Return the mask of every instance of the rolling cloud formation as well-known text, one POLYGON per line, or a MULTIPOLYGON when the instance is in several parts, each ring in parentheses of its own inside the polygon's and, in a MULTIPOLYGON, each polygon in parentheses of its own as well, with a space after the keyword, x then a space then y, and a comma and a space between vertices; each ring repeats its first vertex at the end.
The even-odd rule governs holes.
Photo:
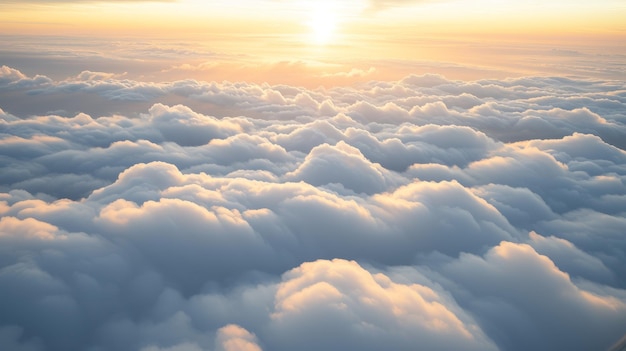
POLYGON ((9 350, 218 350, 222 351, 295 350, 451 350, 605 350, 626 333, 626 90, 624 82, 540 77, 503 80, 453 81, 437 75, 409 76, 399 82, 371 82, 360 86, 309 90, 292 86, 187 80, 150 84, 91 71, 60 82, 44 76, 30 76, 5 65, 0 70, 0 92, 3 96, 0 124, 0 342, 9 350))

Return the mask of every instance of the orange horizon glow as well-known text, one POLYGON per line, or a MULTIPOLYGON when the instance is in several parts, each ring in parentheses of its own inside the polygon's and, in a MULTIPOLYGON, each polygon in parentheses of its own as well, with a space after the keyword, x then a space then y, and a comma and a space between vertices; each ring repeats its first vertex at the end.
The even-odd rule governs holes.
POLYGON ((540 74, 536 67, 527 67, 529 51, 519 49, 530 44, 534 48, 602 52, 623 54, 626 37, 626 7, 615 0, 606 0, 592 4, 575 3, 567 6, 560 0, 534 7, 528 4, 498 4, 492 1, 469 2, 458 0, 407 3, 390 8, 385 1, 375 8, 373 0, 319 1, 235 0, 228 3, 209 3, 197 0, 156 2, 94 2, 66 3, 53 1, 32 3, 8 4, 1 11, 0 35, 60 36, 114 40, 148 40, 216 53, 229 55, 229 59, 191 58, 169 64, 162 72, 163 79, 184 78, 183 73, 198 79, 225 80, 297 84, 309 87, 341 85, 373 79, 399 79, 411 73, 420 74, 429 72, 427 68, 404 67, 406 62, 436 63, 458 63, 472 66, 475 72, 450 67, 440 72, 454 78, 474 79, 483 75, 500 78, 517 75, 540 74), (404 62, 390 66, 389 61, 404 62))

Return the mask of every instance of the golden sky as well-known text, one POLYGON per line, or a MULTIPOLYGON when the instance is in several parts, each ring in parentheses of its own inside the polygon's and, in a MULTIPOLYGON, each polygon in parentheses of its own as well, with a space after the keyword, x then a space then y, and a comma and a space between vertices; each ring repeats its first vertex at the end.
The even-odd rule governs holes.
POLYGON ((33 1, 2 1, 0 35, 49 35, 114 38, 118 39, 141 38, 173 42, 179 41, 194 42, 193 47, 233 57, 226 60, 189 60, 173 63, 167 72, 200 70, 225 79, 247 77, 252 80, 278 82, 275 78, 277 68, 284 80, 291 76, 310 75, 301 69, 315 70, 317 79, 308 79, 308 85, 320 84, 332 77, 336 83, 351 82, 360 77, 395 79, 409 73, 424 73, 414 66, 402 68, 406 62, 456 63, 474 65, 478 71, 468 75, 454 68, 442 73, 463 78, 476 78, 487 71, 499 77, 537 73, 535 68, 528 68, 528 55, 539 55, 536 48, 548 50, 552 48, 572 52, 585 51, 622 54, 626 32, 626 2, 619 0, 584 1, 580 0, 523 1, 481 0, 373 0, 315 1, 257 0, 206 1, 196 0, 162 1, 78 1, 37 0, 33 1), (402 62, 393 66, 375 61, 402 62), (523 46, 532 42, 532 49, 523 46))
POLYGON ((227 32, 262 33, 272 32, 295 33, 308 30, 316 31, 318 40, 321 32, 327 32, 326 40, 334 40, 341 30, 365 32, 381 28, 394 29, 394 34, 402 34, 411 31, 454 34, 506 32, 524 33, 551 32, 574 34, 587 33, 624 34, 626 9, 624 2, 619 0, 574 1, 556 0, 545 1, 459 0, 374 0, 314 1, 258 0, 210 1, 190 0, 168 1, 89 1, 28 0, 24 1, 2 1, 3 19, 2 30, 6 32, 37 32, 43 30, 57 32, 81 30, 119 32, 130 30, 164 35, 183 30, 202 32, 221 29, 227 32))

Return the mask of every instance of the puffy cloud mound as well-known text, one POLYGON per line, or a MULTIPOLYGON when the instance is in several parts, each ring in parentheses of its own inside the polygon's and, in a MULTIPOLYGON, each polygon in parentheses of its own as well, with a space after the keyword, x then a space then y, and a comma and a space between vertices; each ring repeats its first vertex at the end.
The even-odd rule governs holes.
POLYGON ((332 261, 318 261, 307 263, 285 274, 276 294, 275 309, 271 316, 272 322, 270 327, 277 336, 277 348, 284 349, 317 350, 322 349, 340 349, 379 350, 384 347, 399 350, 413 350, 417 346, 427 349, 447 349, 488 350, 495 349, 494 345, 486 339, 478 327, 465 316, 457 316, 451 308, 458 310, 453 302, 447 301, 430 288, 417 284, 404 285, 396 283, 383 273, 372 274, 354 262, 336 259, 332 261))
POLYGON ((236 124, 201 115, 194 112, 188 107, 179 105, 172 107, 165 106, 161 104, 155 104, 150 110, 149 120, 163 135, 165 140, 174 142, 182 146, 199 146, 207 143, 213 139, 223 139, 227 136, 232 135, 240 131, 240 127, 236 124))
POLYGON ((604 349, 609 346, 606 341, 623 333, 623 326, 626 322, 626 302, 605 293, 586 290, 574 284, 569 275, 561 271, 549 257, 538 254, 530 245, 504 242, 489 251, 484 258, 466 255, 444 268, 449 279, 462 285, 470 296, 459 297, 459 303, 464 304, 482 318, 488 317, 489 321, 482 321, 486 328, 495 328, 494 324, 501 324, 497 328, 511 331, 505 335, 492 334, 496 341, 506 348, 589 349, 604 349))
POLYGON ((87 72, 59 83, 43 76, 30 77, 5 65, 0 74, 0 133, 0 348, 15 350, 338 350, 355 349, 504 350, 607 349, 626 332, 626 113, 625 85, 620 82, 531 77, 505 80, 452 81, 438 75, 410 76, 398 82, 371 82, 359 86, 309 90, 300 87, 189 81, 155 83, 121 80, 107 73, 87 72), (2 91, 20 99, 4 101, 2 91))

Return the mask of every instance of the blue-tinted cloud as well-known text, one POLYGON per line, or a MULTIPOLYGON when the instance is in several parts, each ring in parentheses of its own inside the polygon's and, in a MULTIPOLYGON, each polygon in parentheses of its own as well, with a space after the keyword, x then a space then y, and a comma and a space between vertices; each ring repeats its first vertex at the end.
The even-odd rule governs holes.
POLYGON ((120 350, 210 350, 375 349, 414 350, 417 344, 426 349, 526 350, 605 349, 626 333, 626 245, 623 237, 626 224, 626 139, 624 86, 617 82, 533 77, 506 80, 454 81, 437 75, 411 76, 396 82, 371 82, 361 86, 311 90, 299 87, 193 81, 149 83, 91 71, 59 82, 44 76, 30 77, 11 67, 1 68, 0 91, 49 111, 46 102, 63 105, 65 110, 23 115, 15 106, 0 111, 0 344, 15 350, 111 349, 120 350), (68 113, 82 102, 103 101, 100 112, 68 113))

